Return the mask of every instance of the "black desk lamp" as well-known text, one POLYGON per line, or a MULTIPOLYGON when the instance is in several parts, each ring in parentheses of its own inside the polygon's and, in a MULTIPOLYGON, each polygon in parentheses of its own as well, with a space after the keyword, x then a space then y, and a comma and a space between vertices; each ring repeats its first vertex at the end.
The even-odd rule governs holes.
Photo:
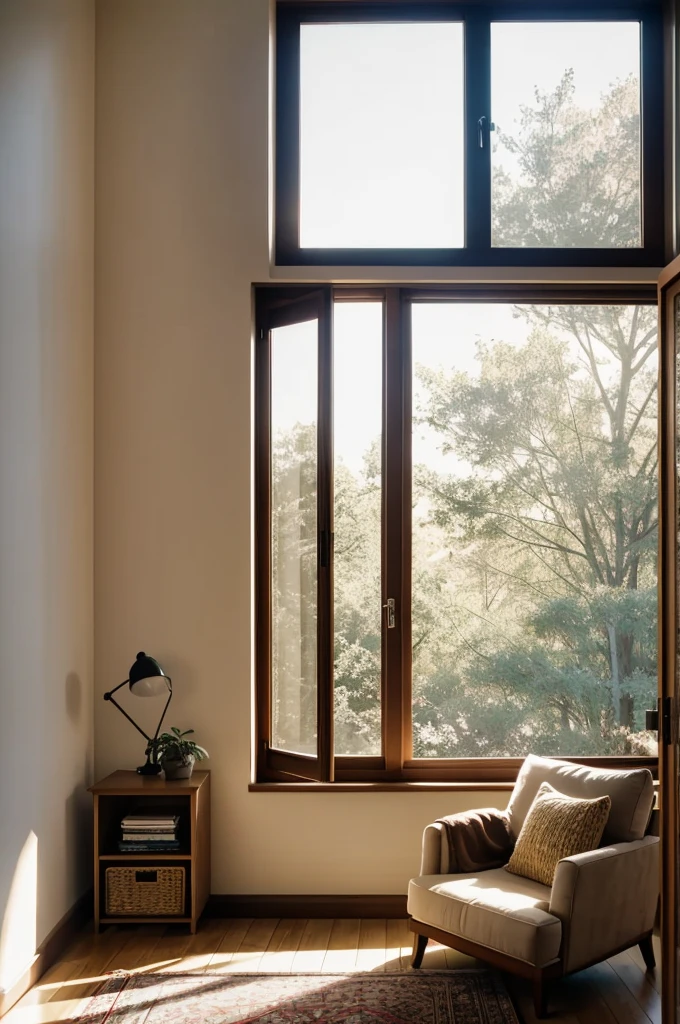
POLYGON ((111 702, 147 740, 146 757, 146 764, 137 768, 138 773, 144 775, 157 775, 162 771, 161 765, 157 763, 154 745, 172 697, 172 682, 170 677, 166 675, 157 661, 143 652, 139 652, 129 673, 129 677, 111 691, 104 694, 104 699, 111 702), (166 703, 152 739, 113 698, 113 694, 129 683, 130 693, 140 697, 150 697, 168 694, 166 703))

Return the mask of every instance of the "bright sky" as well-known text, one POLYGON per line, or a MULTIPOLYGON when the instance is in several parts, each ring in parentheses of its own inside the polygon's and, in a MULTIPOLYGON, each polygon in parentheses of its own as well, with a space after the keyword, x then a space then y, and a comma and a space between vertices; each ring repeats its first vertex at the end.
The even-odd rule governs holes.
MULTIPOLYGON (((330 24, 301 26, 301 246, 457 247, 463 245, 463 27, 461 23, 411 24, 330 24)), ((497 23, 492 26, 492 118, 505 132, 512 132, 523 104, 534 104, 534 86, 545 92, 554 89, 567 68, 574 68, 577 103, 593 108, 613 83, 639 71, 640 32, 638 22, 545 23, 497 23)))
MULTIPOLYGON (((357 473, 363 469, 363 456, 373 440, 381 435, 382 399, 382 303, 339 303, 334 305, 334 438, 336 462, 343 462, 357 473)), ((475 345, 477 340, 501 340, 520 346, 527 338, 527 324, 513 316, 513 306, 509 304, 421 303, 413 305, 413 340, 414 362, 476 374, 475 345)), ((315 423, 317 406, 317 320, 272 331, 272 432, 291 430, 298 423, 315 423)), ((452 462, 436 452, 436 440, 419 426, 413 437, 413 461, 443 468, 452 462)), ((421 392, 414 381, 414 409, 421 392)))

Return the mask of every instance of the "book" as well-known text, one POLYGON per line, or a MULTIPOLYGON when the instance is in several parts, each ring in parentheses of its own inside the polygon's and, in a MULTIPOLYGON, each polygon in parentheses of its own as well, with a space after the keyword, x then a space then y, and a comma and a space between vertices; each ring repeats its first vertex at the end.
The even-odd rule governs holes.
POLYGON ((171 843, 139 842, 134 843, 119 841, 118 846, 119 852, 125 853, 144 852, 154 852, 158 853, 165 852, 173 852, 179 850, 181 844, 178 840, 171 843))
POLYGON ((171 842, 176 840, 176 833, 174 831, 166 833, 133 833, 123 832, 122 841, 126 842, 155 841, 163 843, 171 842))
POLYGON ((175 826, 179 821, 179 815, 171 815, 173 816, 161 815, 156 816, 148 815, 128 815, 121 820, 121 827, 130 827, 134 828, 143 827, 150 827, 175 826))

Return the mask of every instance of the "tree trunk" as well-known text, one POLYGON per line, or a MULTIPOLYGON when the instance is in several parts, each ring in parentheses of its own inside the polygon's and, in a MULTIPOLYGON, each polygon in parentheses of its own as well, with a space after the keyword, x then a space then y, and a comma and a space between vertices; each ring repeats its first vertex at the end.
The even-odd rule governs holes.
POLYGON ((620 681, 616 630, 613 625, 609 624, 607 626, 610 650, 611 677, 612 685, 612 701, 614 712, 615 720, 618 725, 622 724, 621 688, 620 681))

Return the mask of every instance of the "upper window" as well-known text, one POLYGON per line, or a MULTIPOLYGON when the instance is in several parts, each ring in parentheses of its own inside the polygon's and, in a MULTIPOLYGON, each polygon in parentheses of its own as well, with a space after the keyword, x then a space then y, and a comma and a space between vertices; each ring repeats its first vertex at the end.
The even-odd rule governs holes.
POLYGON ((277 26, 276 206, 276 259, 279 264, 542 265, 658 265, 663 262, 662 45, 660 18, 650 4, 623 10, 599 4, 552 14, 529 5, 416 7, 327 4, 279 7, 277 26))

